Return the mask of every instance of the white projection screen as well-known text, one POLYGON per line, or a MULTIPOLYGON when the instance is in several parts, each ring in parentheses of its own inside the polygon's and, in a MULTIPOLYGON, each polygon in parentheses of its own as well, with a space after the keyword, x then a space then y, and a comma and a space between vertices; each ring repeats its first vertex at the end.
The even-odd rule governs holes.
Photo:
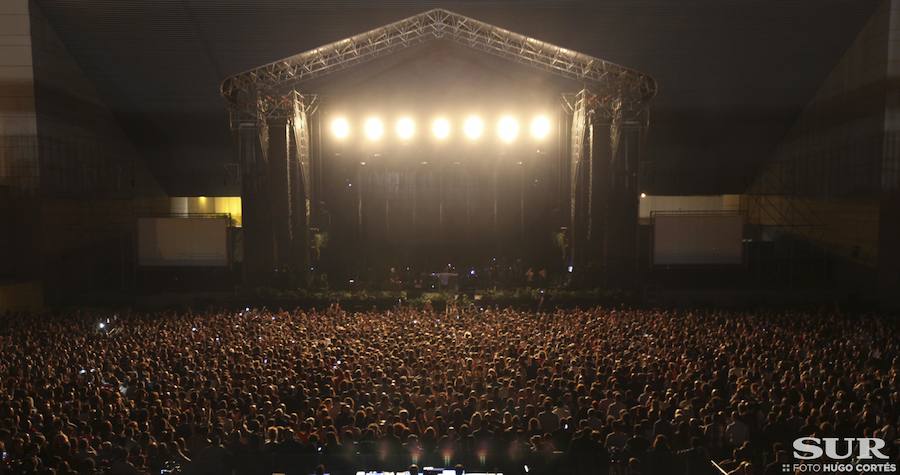
POLYGON ((654 216, 653 253, 653 265, 734 265, 743 263, 743 216, 736 214, 658 214, 654 216))
POLYGON ((167 217, 163 218, 138 218, 138 261, 140 266, 194 266, 219 267, 228 265, 227 236, 228 218, 194 217, 186 217, 176 218, 167 217))

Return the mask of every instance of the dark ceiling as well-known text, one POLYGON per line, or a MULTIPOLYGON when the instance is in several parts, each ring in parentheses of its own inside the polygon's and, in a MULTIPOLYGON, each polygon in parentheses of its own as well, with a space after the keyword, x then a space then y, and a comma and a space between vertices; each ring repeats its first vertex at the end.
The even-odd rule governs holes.
MULTIPOLYGON (((874 10, 875 0, 676 0, 492 1, 442 2, 395 0, 382 2, 302 0, 36 0, 40 8, 117 116, 164 186, 173 194, 214 194, 222 189, 224 163, 234 160, 219 83, 226 76, 439 6, 540 39, 647 72, 658 80, 659 94, 653 103, 652 124, 647 156, 653 163, 652 193, 740 192, 764 160, 874 10)), ((504 78, 494 65, 488 72, 504 78)), ((423 79, 410 72, 413 82, 423 79)))

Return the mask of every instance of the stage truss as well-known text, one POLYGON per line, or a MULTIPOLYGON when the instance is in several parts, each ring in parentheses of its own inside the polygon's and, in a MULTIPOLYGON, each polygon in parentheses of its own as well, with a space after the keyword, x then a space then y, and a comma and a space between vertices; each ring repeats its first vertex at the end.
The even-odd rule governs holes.
POLYGON ((611 245, 608 243, 612 202, 622 201, 630 208, 635 190, 637 159, 632 149, 620 160, 619 144, 624 134, 637 133, 640 138, 649 124, 648 104, 658 91, 654 79, 639 71, 532 38, 443 9, 435 9, 341 40, 228 77, 222 84, 220 92, 228 105, 232 126, 240 141, 253 140, 255 144, 240 143, 243 193, 262 193, 269 197, 271 207, 250 197, 244 220, 256 226, 282 228, 265 231, 273 236, 250 237, 255 231, 247 225, 245 242, 250 246, 275 241, 276 255, 263 258, 255 267, 262 273, 266 269, 307 271, 308 258, 303 257, 307 246, 311 203, 309 121, 318 107, 316 95, 302 90, 305 82, 432 40, 445 40, 579 82, 582 88, 575 94, 565 95, 562 103, 570 115, 568 153, 568 232, 570 267, 610 267, 603 261, 611 245), (246 220, 247 211, 256 209, 267 219, 246 220), (264 221, 288 219, 287 228, 264 221), (274 181, 276 191, 265 182, 274 181), (280 172, 289 177, 285 180, 277 176, 280 172), (247 126, 258 132, 248 133, 247 126))

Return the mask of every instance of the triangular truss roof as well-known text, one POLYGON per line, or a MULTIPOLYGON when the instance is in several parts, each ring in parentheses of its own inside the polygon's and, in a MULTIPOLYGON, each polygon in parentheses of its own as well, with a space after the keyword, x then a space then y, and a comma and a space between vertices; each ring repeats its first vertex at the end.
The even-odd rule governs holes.
POLYGON ((269 94, 298 88, 303 82, 351 67, 401 49, 432 40, 444 38, 465 46, 514 61, 536 67, 560 76, 583 82, 585 86, 600 97, 620 101, 623 108, 634 111, 642 109, 656 93, 656 83, 650 76, 635 70, 526 36, 443 9, 433 9, 387 25, 237 74, 226 79, 221 86, 221 95, 233 105, 246 101, 255 101, 259 94, 269 94))

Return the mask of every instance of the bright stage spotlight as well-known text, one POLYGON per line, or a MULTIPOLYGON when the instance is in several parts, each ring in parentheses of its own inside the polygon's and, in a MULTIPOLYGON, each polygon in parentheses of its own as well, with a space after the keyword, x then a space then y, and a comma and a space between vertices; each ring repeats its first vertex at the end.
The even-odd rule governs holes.
POLYGON ((384 125, 380 118, 373 117, 367 119, 364 124, 364 132, 367 139, 371 141, 377 141, 381 139, 384 134, 384 125))
POLYGON ((498 122, 497 129, 499 138, 506 143, 512 143, 517 138, 519 131, 519 125, 515 118, 508 116, 503 116, 498 122))
POLYGON ((331 125, 331 131, 335 138, 342 140, 348 138, 350 131, 350 127, 349 123, 346 118, 339 117, 332 120, 331 125))
POLYGON ((408 117, 403 117, 398 120, 396 124, 395 129, 397 135, 401 140, 405 141, 409 140, 414 136, 415 132, 415 123, 412 118, 408 117))
POLYGON ((479 139, 482 135, 484 130, 484 122, 480 117, 476 116, 469 116, 464 122, 463 126, 463 130, 466 137, 471 140, 475 140, 479 139))
POLYGON ((550 125, 550 121, 548 117, 544 115, 535 116, 530 125, 530 132, 532 137, 537 140, 544 140, 549 134, 551 126, 550 125))
POLYGON ((438 118, 433 121, 432 126, 432 132, 434 136, 437 140, 444 140, 448 138, 450 134, 450 122, 445 118, 438 118))

